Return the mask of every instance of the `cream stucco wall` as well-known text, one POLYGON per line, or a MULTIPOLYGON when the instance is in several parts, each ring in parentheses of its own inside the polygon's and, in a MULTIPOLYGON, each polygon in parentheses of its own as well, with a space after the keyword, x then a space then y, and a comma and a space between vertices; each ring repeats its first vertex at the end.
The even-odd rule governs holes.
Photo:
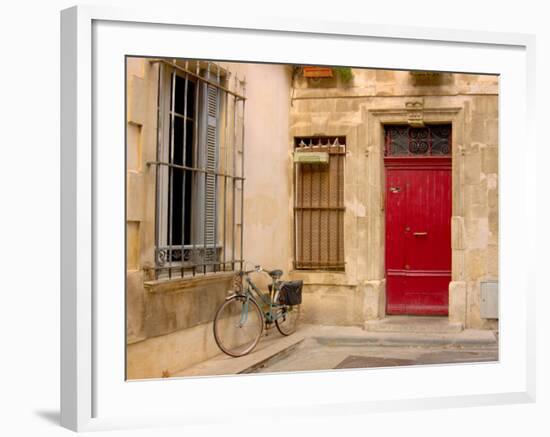
MULTIPOLYGON (((155 215, 155 166, 148 166, 147 161, 156 161, 157 99, 159 64, 140 58, 127 58, 127 279, 126 286, 127 308, 127 377, 131 379, 167 376, 174 372, 219 353, 212 334, 212 321, 216 310, 231 287, 232 273, 211 273, 191 279, 156 280, 154 275, 155 215)), ((230 72, 225 84, 229 89, 248 96, 245 108, 244 154, 245 158, 244 211, 245 238, 244 243, 245 258, 268 268, 288 268, 290 262, 289 223, 287 222, 290 182, 286 176, 288 167, 288 137, 291 69, 285 66, 221 63, 221 67, 230 72)), ((233 146, 237 143, 236 158, 237 174, 240 174, 241 153, 240 146, 242 132, 239 128, 236 138, 226 132, 221 132, 220 155, 233 156, 233 146)), ((236 184, 236 215, 237 235, 240 228, 240 185, 236 184)), ((238 126, 242 124, 242 114, 239 109, 236 116, 238 126)), ((226 218, 228 230, 232 227, 231 215, 226 218)), ((228 189, 228 205, 232 202, 231 189, 228 189)), ((236 246, 237 257, 240 252, 239 237, 236 246)), ((231 101, 228 105, 231 119, 233 109, 231 101)), ((227 165, 233 165, 230 158, 227 165)))
POLYGON ((287 272, 291 267, 292 256, 290 235, 292 222, 287 219, 291 206, 290 199, 292 183, 289 177, 289 163, 292 155, 288 148, 288 133, 290 105, 291 70, 288 66, 252 64, 230 64, 229 69, 239 77, 246 78, 246 92, 247 98, 245 116, 245 166, 244 219, 245 233, 244 252, 246 259, 270 269, 279 268, 287 272))

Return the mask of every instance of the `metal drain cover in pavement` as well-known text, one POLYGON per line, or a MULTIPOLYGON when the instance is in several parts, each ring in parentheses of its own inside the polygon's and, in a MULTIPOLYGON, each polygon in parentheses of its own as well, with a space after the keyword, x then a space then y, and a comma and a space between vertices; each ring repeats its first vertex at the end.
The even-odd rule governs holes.
POLYGON ((410 365, 417 364, 415 360, 404 359, 390 358, 376 357, 362 356, 353 356, 353 355, 346 358, 335 367, 335 369, 365 368, 374 367, 380 367, 397 366, 410 365))

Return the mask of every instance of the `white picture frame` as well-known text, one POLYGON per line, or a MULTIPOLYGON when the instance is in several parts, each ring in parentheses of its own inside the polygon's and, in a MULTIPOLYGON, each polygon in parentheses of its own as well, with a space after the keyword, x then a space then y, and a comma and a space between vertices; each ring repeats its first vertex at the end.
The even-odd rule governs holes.
POLYGON ((514 200, 535 204, 535 172, 536 151, 532 131, 534 94, 534 36, 530 35, 348 23, 266 18, 227 22, 223 17, 199 16, 155 9, 130 10, 105 7, 77 6, 61 12, 62 131, 61 194, 62 259, 61 284, 61 425, 77 431, 132 427, 201 424, 231 422, 233 408, 223 409, 224 393, 231 393, 235 402, 255 411, 256 418, 263 419, 279 414, 295 415, 362 414, 366 412, 533 402, 535 395, 534 291, 531 268, 520 255, 535 243, 535 220, 525 209, 511 208, 514 200), (501 217, 506 214, 501 230, 501 268, 502 274, 500 362, 475 365, 425 366, 409 369, 385 369, 277 375, 224 377, 164 381, 126 382, 122 379, 124 363, 124 274, 120 267, 120 228, 120 193, 124 191, 122 124, 124 99, 123 54, 213 58, 223 55, 212 42, 221 36, 237 42, 225 55, 228 59, 267 62, 323 62, 328 53, 332 64, 348 65, 350 52, 333 50, 341 44, 372 47, 369 59, 360 58, 352 65, 379 68, 438 69, 501 74, 501 196, 501 217), (274 397, 259 404, 251 402, 251 394, 285 380, 294 395, 292 405, 285 405, 282 398, 274 397), (441 59, 428 65, 412 56, 390 61, 382 53, 388 47, 405 55, 411 48, 441 53, 441 59), (525 148, 512 181, 507 180, 510 155, 505 152, 520 137, 525 148), (189 39, 201 39, 205 45, 160 44, 161 39, 184 34, 189 39), (521 220, 530 224, 526 235, 514 236, 513 225, 521 220), (311 51, 289 50, 289 44, 307 40, 311 51), (346 393, 345 386, 368 384, 369 390, 346 393), (183 389, 189 400, 166 407, 183 389), (414 371, 416 383, 384 385, 390 379, 405 382, 414 371), (436 382, 429 389, 421 385, 428 377, 436 382), (217 403, 208 397, 215 392, 221 397, 217 403), (449 51, 458 54, 454 61, 444 54, 449 51), (510 288, 521 291, 511 301, 510 288), (112 97, 110 108, 104 107, 107 95, 112 97), (110 150, 104 147, 106 138, 112 141, 110 150), (450 382, 445 386, 436 383, 439 379, 450 382), (274 47, 288 48, 286 54, 274 47), (108 241, 113 250, 104 251, 108 241), (140 405, 131 402, 141 397, 140 405))

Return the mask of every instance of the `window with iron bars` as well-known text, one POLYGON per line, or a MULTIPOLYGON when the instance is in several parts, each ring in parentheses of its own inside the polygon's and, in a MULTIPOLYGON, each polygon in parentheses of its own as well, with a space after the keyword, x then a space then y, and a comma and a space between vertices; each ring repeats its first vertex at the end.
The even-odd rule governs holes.
MULTIPOLYGON (((244 142, 244 119, 245 99, 244 95, 228 88, 230 73, 215 63, 199 61, 174 61, 158 60, 159 68, 158 94, 157 161, 148 163, 157 167, 155 261, 155 271, 158 278, 186 277, 213 272, 234 270, 242 265, 243 230, 244 142)), ((239 79, 235 77, 235 90, 240 86, 239 79)))
POLYGON ((346 138, 342 136, 335 137, 322 136, 298 137, 294 139, 294 152, 328 152, 328 163, 323 164, 295 163, 294 206, 294 268, 301 270, 345 271, 344 252, 344 168, 346 149, 346 138))

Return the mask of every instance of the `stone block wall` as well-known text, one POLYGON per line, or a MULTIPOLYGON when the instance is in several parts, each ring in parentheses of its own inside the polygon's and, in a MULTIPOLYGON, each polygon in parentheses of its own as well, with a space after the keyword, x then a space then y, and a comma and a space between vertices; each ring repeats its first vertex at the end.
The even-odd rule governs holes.
POLYGON ((470 97, 465 112, 465 124, 470 140, 464 145, 464 208, 463 212, 464 222, 464 239, 461 251, 464 262, 462 268, 464 272, 463 278, 466 288, 466 312, 464 322, 466 326, 485 328, 496 328, 496 321, 480 318, 480 282, 488 280, 498 280, 498 96, 494 95, 470 97))
POLYGON ((144 316, 146 308, 145 303, 146 296, 143 289, 143 282, 148 279, 147 267, 152 267, 154 248, 154 232, 149 231, 154 221, 154 202, 155 196, 154 177, 148 169, 146 162, 156 160, 156 148, 150 145, 156 143, 156 110, 157 88, 149 86, 157 78, 158 66, 151 64, 145 59, 127 58, 126 70, 127 78, 127 91, 126 172, 126 196, 127 200, 126 211, 127 270, 126 274, 127 330, 127 341, 131 343, 144 339, 146 329, 144 316))
MULTIPOLYGON (((339 295, 341 307, 354 306, 359 296, 363 301, 361 317, 350 311, 343 313, 339 324, 356 324, 362 319, 385 317, 384 209, 383 123, 407 123, 410 113, 407 108, 408 101, 420 102, 425 122, 451 122, 453 126, 453 149, 452 281, 449 288, 449 319, 470 328, 496 328, 497 320, 480 319, 480 281, 498 280, 498 77, 447 73, 419 78, 405 71, 353 69, 353 80, 344 83, 340 78, 310 80, 296 75, 290 127, 291 136, 322 135, 346 135, 348 147, 345 178, 346 219, 345 234, 346 269, 337 281, 347 284, 339 295)), ((293 272, 294 277, 304 279, 312 295, 316 287, 319 298, 309 298, 313 305, 306 314, 310 320, 318 322, 326 311, 321 299, 334 285, 321 286, 324 275, 319 272, 293 272)))

